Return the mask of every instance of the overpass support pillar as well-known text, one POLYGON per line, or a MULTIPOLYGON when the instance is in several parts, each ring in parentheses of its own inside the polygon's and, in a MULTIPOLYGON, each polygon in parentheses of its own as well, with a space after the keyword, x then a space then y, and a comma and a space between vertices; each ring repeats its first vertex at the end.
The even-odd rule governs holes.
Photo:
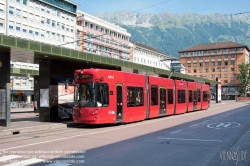
POLYGON ((52 79, 55 68, 57 68, 57 64, 53 63, 53 61, 49 60, 41 60, 39 63, 39 79, 38 83, 39 87, 39 99, 40 101, 38 102, 39 118, 40 122, 49 122, 58 121, 58 84, 57 79, 53 78, 52 79))
POLYGON ((8 49, 4 49, 0 48, 0 126, 10 126, 10 48, 8 49))

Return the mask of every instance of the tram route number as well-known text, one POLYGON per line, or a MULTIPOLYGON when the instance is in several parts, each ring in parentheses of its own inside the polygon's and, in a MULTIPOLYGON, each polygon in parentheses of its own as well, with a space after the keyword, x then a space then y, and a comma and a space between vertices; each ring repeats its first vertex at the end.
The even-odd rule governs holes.
POLYGON ((236 128, 242 126, 238 123, 234 122, 220 122, 216 123, 212 123, 207 125, 208 128, 217 129, 225 129, 236 128))

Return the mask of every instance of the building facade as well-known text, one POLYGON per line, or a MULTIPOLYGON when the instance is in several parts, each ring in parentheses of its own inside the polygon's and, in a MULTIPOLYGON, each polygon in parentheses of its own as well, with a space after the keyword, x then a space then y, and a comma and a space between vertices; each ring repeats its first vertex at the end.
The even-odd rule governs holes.
POLYGON ((155 49, 145 45, 132 41, 131 42, 133 45, 133 62, 145 65, 154 67, 159 68, 166 70, 170 70, 170 65, 172 57, 155 49), (163 60, 165 61, 162 61, 163 60))
MULTIPOLYGON (((239 70, 238 65, 243 62, 248 63, 249 61, 249 47, 233 42, 220 42, 222 43, 199 44, 186 49, 182 50, 178 52, 179 54, 180 60, 186 68, 186 74, 209 79, 214 80, 217 78, 221 78, 222 90, 222 99, 227 99, 229 98, 234 99, 234 97, 241 86, 239 81, 237 80, 236 75, 240 73, 239 70)), ((212 93, 214 90, 212 88, 212 93)))
POLYGON ((132 45, 129 41, 131 34, 127 32, 127 30, 115 25, 88 14, 81 11, 77 11, 77 49, 82 51, 85 52, 91 53, 103 56, 108 56, 113 58, 125 60, 130 61, 132 61, 132 53, 131 49, 132 45))
POLYGON ((0 33, 7 35, 46 43, 56 45, 61 45, 65 47, 75 49, 75 37, 76 8, 77 6, 73 2, 64 0, 0 0, 0 33))
POLYGON ((173 73, 174 72, 185 74, 185 69, 186 69, 184 65, 179 61, 173 61, 170 63, 170 67, 173 69, 173 73))

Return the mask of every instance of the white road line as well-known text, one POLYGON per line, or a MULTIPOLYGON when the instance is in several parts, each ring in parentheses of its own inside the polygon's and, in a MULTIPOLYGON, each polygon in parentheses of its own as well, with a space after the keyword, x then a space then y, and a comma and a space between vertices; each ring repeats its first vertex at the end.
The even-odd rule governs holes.
MULTIPOLYGON (((118 128, 111 129, 109 130, 105 130, 97 132, 90 133, 78 135, 70 136, 71 137, 66 137, 58 139, 51 140, 42 142, 38 142, 36 143, 30 144, 14 147, 3 149, 0 150, 0 152, 6 150, 16 149, 24 147, 32 146, 41 144, 53 142, 61 140, 69 139, 79 137, 90 135, 97 134, 105 132, 112 131, 120 129, 127 128, 131 127, 138 126, 151 123, 160 121, 165 120, 166 120, 166 118, 164 118, 160 119, 150 120, 149 122, 145 121, 141 122, 142 123, 138 122, 138 124, 133 124, 131 125, 118 128)), ((199 111, 195 112, 191 114, 183 114, 183 116, 193 116, 195 114, 201 114, 205 112, 202 111, 199 111)), ((167 117, 167 121, 168 120, 171 119, 175 119, 180 117, 182 116, 175 116, 171 117, 167 117)), ((211 109, 211 110, 209 108, 209 112, 210 111, 212 111, 216 109, 211 109)), ((224 106, 227 107, 229 106, 224 106)), ((223 108, 225 107, 220 107, 223 108)), ((217 109, 219 108, 215 108, 217 109)), ((208 119, 207 121, 209 121, 208 119)), ((204 122, 206 122, 205 120, 204 122)))
POLYGON ((205 123, 211 120, 205 120, 207 121, 203 121, 202 123, 205 123))
POLYGON ((62 124, 54 124, 50 125, 44 125, 38 126, 26 127, 20 128, 10 129, 4 130, 2 131, 7 131, 20 129, 31 128, 36 127, 40 127, 49 126, 60 125, 62 124))
POLYGON ((188 127, 193 127, 198 125, 199 124, 195 124, 188 127))
POLYGON ((24 160, 17 162, 6 165, 3 166, 26 166, 37 163, 44 161, 41 159, 32 158, 30 159, 24 160))
POLYGON ((14 159, 19 158, 22 156, 14 155, 9 155, 7 156, 0 157, 0 162, 4 162, 5 161, 14 159))
POLYGON ((218 117, 214 117, 216 118, 212 118, 215 119, 220 118, 218 117))
POLYGON ((182 131, 184 129, 182 129, 169 133, 172 134, 182 131))
POLYGON ((184 140, 189 141, 197 141, 210 142, 224 142, 220 140, 210 140, 196 139, 189 139, 175 138, 166 138, 158 137, 158 139, 168 139, 177 140, 181 140, 186 141, 184 140))
POLYGON ((13 123, 19 123, 28 122, 32 122, 30 121, 19 121, 17 122, 10 122, 13 123))

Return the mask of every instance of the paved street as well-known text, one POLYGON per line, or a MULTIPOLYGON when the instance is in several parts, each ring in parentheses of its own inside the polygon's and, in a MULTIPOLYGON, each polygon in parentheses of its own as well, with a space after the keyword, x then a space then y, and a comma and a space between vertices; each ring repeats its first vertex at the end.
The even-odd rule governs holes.
POLYGON ((175 116, 171 116, 122 125, 92 126, 81 125, 76 127, 58 128, 47 130, 2 137, 0 141, 0 165, 22 164, 27 165, 80 165, 101 166, 105 165, 109 166, 114 165, 144 165, 172 165, 177 166, 190 165, 194 166, 207 165, 211 166, 218 165, 222 166, 233 165, 250 165, 250 145, 249 141, 250 135, 250 103, 230 101, 223 101, 222 104, 214 104, 207 110, 199 111, 175 116))

